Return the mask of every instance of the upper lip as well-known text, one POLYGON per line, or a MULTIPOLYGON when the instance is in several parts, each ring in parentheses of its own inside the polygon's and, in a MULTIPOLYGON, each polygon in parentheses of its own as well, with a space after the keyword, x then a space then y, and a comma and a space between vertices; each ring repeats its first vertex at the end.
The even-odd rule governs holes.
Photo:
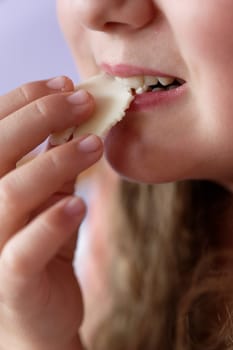
POLYGON ((157 70, 149 69, 137 66, 127 65, 129 64, 123 64, 111 65, 107 63, 102 63, 100 66, 101 70, 106 73, 112 76, 116 76, 124 78, 128 78, 134 76, 146 76, 167 77, 171 77, 180 78, 175 75, 167 73, 162 72, 157 70))

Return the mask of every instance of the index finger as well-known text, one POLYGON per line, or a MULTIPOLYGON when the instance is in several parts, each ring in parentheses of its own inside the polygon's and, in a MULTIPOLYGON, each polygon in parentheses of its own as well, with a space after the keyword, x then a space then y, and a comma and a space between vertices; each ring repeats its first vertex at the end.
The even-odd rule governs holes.
POLYGON ((2 96, 0 96, 0 120, 6 117, 10 114, 14 112, 32 102, 44 96, 55 93, 62 92, 69 92, 74 90, 74 86, 72 81, 68 78, 64 76, 54 78, 47 80, 43 80, 35 82, 32 82, 25 84, 2 96))
POLYGON ((78 174, 86 169, 99 160, 102 155, 103 149, 101 140, 96 135, 91 137, 86 137, 74 140, 68 143, 51 150, 46 153, 42 154, 30 162, 18 168, 1 179, 0 184, 0 250, 11 235, 18 231, 25 224, 32 212, 46 201, 52 195, 58 191, 66 183, 75 179, 78 174))

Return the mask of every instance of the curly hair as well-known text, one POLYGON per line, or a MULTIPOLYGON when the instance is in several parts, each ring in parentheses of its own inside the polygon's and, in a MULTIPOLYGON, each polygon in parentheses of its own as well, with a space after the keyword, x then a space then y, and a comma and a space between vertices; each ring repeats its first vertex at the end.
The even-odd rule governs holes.
POLYGON ((157 185, 139 185, 122 181, 119 199, 122 209, 115 228, 114 243, 115 249, 109 276, 109 283, 114 303, 107 317, 96 330, 93 342, 93 350, 159 350, 220 350, 233 349, 233 286, 231 274, 232 259, 231 255, 223 254, 220 245, 220 236, 223 221, 231 204, 231 196, 224 188, 207 181, 190 181, 157 185))

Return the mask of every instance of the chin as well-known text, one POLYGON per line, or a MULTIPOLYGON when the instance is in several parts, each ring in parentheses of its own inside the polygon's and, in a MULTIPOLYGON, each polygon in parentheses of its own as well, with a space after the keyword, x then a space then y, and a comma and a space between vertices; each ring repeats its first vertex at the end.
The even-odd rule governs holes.
POLYGON ((207 162, 202 160, 208 159, 206 153, 194 152, 194 146, 192 146, 193 153, 190 151, 190 147, 180 147, 176 149, 173 147, 164 147, 164 145, 149 143, 146 133, 143 133, 143 128, 137 127, 137 121, 126 117, 109 131, 104 140, 105 156, 107 161, 113 169, 122 177, 132 182, 151 184, 158 184, 188 180, 206 179, 208 174, 206 167, 207 162))
POLYGON ((104 141, 104 155, 107 161, 115 172, 121 177, 126 180, 132 182, 138 182, 136 183, 147 182, 144 176, 142 176, 140 167, 135 165, 139 163, 138 161, 136 152, 132 152, 133 148, 133 144, 128 140, 130 139, 126 137, 124 138, 117 128, 113 128, 107 135, 104 141))
POLYGON ((157 162, 153 160, 148 160, 140 149, 137 142, 128 136, 126 137, 123 136, 118 127, 112 129, 108 134, 105 139, 104 144, 104 154, 107 161, 113 169, 116 172, 124 179, 128 181, 137 183, 154 184, 165 183, 177 180, 177 179, 167 166, 162 162, 157 162))
POLYGON ((104 142, 104 154, 107 161, 113 169, 116 172, 124 179, 131 182, 149 184, 160 184, 200 178, 195 174, 200 172, 196 171, 200 167, 195 168, 191 162, 178 155, 145 150, 141 148, 139 140, 128 133, 126 135, 123 130, 118 126, 111 129, 107 135, 104 142), (153 155, 148 158, 148 154, 153 155))
MULTIPOLYGON (((169 174, 159 171, 152 171, 144 166, 145 165, 139 166, 135 165, 134 161, 128 159, 127 156, 123 158, 118 154, 113 154, 116 152, 112 152, 112 150, 107 148, 105 151, 105 157, 108 163, 115 172, 123 179, 129 182, 137 183, 142 184, 160 184, 172 182, 179 180, 169 174)), ((135 164, 139 164, 138 160, 135 164)))

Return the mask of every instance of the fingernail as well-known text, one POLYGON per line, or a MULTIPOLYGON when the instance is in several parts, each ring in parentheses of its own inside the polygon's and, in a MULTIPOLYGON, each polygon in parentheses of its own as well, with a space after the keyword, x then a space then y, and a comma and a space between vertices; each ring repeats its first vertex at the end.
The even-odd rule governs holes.
POLYGON ((71 200, 70 198, 66 204, 64 209, 66 213, 72 216, 76 216, 82 214, 85 210, 84 204, 83 203, 81 199, 77 197, 72 197, 71 200))
POLYGON ((100 147, 101 144, 99 138, 97 136, 93 135, 88 135, 88 136, 80 141, 78 145, 78 150, 84 152, 88 153, 97 151, 100 147))
POLYGON ((72 95, 68 96, 67 100, 72 104, 77 104, 75 105, 83 104, 87 103, 90 99, 89 95, 88 94, 85 90, 77 90, 79 91, 75 91, 72 95))
POLYGON ((62 76, 61 76, 54 78, 48 81, 47 83, 47 87, 49 87, 51 89, 60 90, 64 89, 66 81, 66 78, 62 76))

